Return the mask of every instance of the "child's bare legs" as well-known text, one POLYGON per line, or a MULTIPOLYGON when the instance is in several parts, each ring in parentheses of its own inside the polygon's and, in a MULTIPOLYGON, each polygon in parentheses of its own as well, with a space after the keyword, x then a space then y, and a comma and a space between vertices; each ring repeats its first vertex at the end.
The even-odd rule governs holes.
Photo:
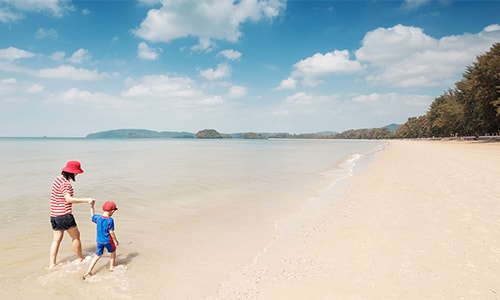
POLYGON ((80 262, 84 260, 84 258, 82 254, 82 248, 80 238, 80 233, 77 226, 74 227, 67 230, 72 239, 72 242, 73 248, 76 254, 77 258, 80 262))
POLYGON ((110 260, 109 269, 110 271, 114 271, 116 255, 116 249, 114 252, 110 253, 110 260))
POLYGON ((92 275, 92 271, 96 264, 102 256, 95 254, 90 263, 89 267, 87 271, 83 276, 82 278, 85 280, 87 277, 92 275))
POLYGON ((53 269, 56 265, 56 262, 59 248, 64 235, 64 231, 57 230, 53 230, 53 240, 50 249, 50 258, 49 269, 53 269))

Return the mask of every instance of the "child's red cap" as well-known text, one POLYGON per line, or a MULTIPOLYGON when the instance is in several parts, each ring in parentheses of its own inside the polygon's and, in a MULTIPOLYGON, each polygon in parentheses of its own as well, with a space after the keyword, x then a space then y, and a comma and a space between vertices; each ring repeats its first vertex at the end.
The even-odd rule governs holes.
POLYGON ((102 207, 103 211, 109 211, 118 210, 118 209, 115 202, 113 201, 106 201, 103 205, 102 207))

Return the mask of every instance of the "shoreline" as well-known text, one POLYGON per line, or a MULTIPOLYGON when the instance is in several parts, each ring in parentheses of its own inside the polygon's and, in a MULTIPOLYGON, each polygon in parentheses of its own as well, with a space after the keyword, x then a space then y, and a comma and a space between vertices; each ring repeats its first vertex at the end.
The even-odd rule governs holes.
POLYGON ((231 275, 231 279, 222 284, 216 296, 208 299, 228 299, 236 297, 240 299, 500 299, 500 203, 497 195, 500 188, 500 143, 398 140, 389 142, 365 167, 363 171, 348 179, 329 204, 322 207, 319 214, 284 225, 285 235, 274 244, 267 248, 252 266, 231 275))

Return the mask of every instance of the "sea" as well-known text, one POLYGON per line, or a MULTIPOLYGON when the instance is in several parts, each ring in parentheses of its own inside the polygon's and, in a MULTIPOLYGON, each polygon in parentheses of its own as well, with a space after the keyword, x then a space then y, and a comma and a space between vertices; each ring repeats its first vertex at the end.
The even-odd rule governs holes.
MULTIPOLYGON (((225 287, 246 269, 267 254, 270 245, 287 238, 281 226, 294 216, 306 215, 312 218, 334 202, 343 201, 336 196, 345 179, 360 173, 376 153, 385 147, 386 142, 362 140, 274 139, 258 140, 230 139, 98 139, 75 138, 0 138, 0 221, 0 298, 6 299, 222 299, 221 287, 225 287), (74 203, 73 210, 81 234, 84 262, 76 261, 69 235, 65 234, 58 255, 57 268, 48 270, 52 231, 49 220, 49 198, 52 181, 58 176, 68 160, 80 160, 84 172, 72 182, 75 197, 91 197, 96 199, 96 212, 106 200, 114 200, 119 210, 114 215, 117 239, 120 243, 117 250, 117 265, 113 273, 108 270, 109 254, 105 253, 94 269, 94 275, 86 280, 81 280, 95 249, 95 226, 90 220, 90 205, 74 203)), ((298 222, 287 230, 290 239, 301 226, 298 222)))

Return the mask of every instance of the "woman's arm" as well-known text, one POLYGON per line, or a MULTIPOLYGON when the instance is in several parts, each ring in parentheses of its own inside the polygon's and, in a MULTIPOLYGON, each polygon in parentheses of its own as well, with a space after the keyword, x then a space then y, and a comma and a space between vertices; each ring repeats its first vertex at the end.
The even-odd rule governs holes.
POLYGON ((68 193, 67 192, 64 196, 66 202, 73 204, 78 203, 87 203, 91 204, 95 203, 95 199, 91 198, 77 198, 72 196, 68 193))

